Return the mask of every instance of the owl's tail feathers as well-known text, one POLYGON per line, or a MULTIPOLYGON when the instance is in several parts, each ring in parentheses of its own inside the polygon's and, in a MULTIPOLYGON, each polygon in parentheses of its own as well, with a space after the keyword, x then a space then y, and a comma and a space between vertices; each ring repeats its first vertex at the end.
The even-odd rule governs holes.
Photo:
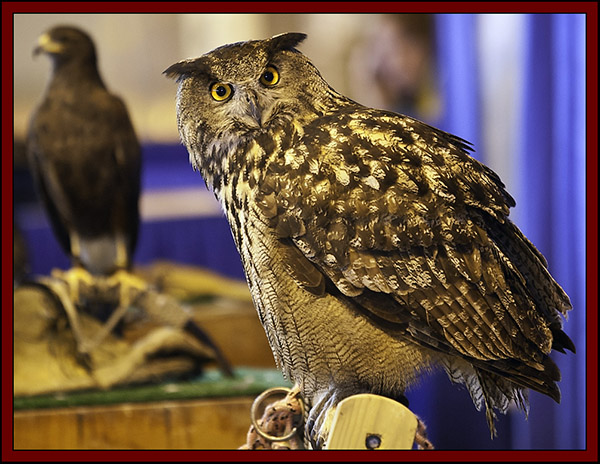
MULTIPOLYGON (((535 380, 523 374, 515 373, 510 379, 502 375, 471 365, 466 366, 464 359, 447 363, 444 367, 452 382, 465 385, 477 410, 480 411, 485 405, 486 417, 492 438, 496 436, 495 422, 497 419, 496 410, 503 414, 507 413, 511 402, 528 417, 529 410, 528 389, 545 390, 542 392, 560 402, 560 392, 555 381, 549 381, 543 386, 535 380)), ((548 371, 552 377, 561 377, 557 367, 552 368, 553 362, 549 359, 548 366, 548 371)))
POLYGON ((475 377, 470 379, 466 384, 477 409, 479 410, 484 403, 486 407, 486 416, 492 439, 496 433, 494 423, 497 417, 494 411, 496 409, 505 415, 511 402, 514 404, 528 416, 529 407, 528 394, 529 389, 534 390, 549 396, 559 404, 561 399, 561 393, 557 383, 562 378, 558 367, 550 357, 546 357, 543 362, 543 371, 537 371, 531 367, 522 365, 518 366, 507 375, 506 371, 501 374, 485 369, 474 367, 475 377))
POLYGON ((518 363, 514 363, 510 360, 489 361, 484 365, 479 366, 474 362, 474 367, 480 377, 490 381, 499 388, 507 396, 512 399, 510 392, 518 388, 525 388, 537 391, 550 397, 558 403, 560 403, 561 395, 557 382, 561 380, 561 373, 558 367, 555 363, 549 356, 545 356, 541 363, 535 363, 535 367, 526 364, 518 363))
POLYGON ((494 409, 498 409, 501 413, 506 414, 511 400, 516 404, 519 409, 523 410, 527 417, 529 409, 529 404, 527 396, 527 390, 523 390, 507 384, 503 379, 475 368, 475 370, 480 388, 482 398, 486 408, 486 418, 492 439, 496 436, 495 422, 497 418, 494 409))

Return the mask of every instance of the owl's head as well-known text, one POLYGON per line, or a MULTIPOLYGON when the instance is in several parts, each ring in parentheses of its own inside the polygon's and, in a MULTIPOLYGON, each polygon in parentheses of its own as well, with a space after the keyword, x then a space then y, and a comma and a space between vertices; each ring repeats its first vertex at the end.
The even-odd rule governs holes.
POLYGON ((222 154, 242 142, 270 132, 274 127, 293 121, 309 121, 323 113, 329 86, 308 59, 295 48, 307 36, 302 33, 285 33, 265 40, 256 40, 224 45, 198 58, 181 61, 169 67, 164 73, 179 83, 177 98, 177 114, 179 133, 190 154, 192 164, 197 168, 217 151, 222 154))

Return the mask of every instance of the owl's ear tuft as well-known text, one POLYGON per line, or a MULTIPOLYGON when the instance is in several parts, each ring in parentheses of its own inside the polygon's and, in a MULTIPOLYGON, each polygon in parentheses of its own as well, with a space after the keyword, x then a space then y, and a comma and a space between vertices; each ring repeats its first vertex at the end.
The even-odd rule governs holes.
POLYGON ((292 50, 306 38, 307 34, 303 33, 290 32, 277 35, 273 37, 269 40, 269 45, 272 52, 283 50, 292 50))
POLYGON ((172 65, 163 72, 168 78, 173 78, 178 82, 183 79, 192 75, 205 74, 209 74, 209 69, 205 62, 200 58, 184 60, 172 65))

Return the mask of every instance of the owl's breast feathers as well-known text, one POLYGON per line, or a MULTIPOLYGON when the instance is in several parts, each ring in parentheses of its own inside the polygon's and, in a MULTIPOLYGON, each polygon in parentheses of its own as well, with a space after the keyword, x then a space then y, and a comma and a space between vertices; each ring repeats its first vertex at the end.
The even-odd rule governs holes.
POLYGON ((559 314, 565 315, 571 307, 568 297, 547 271, 545 259, 508 218, 509 208, 515 204, 495 173, 468 155, 469 145, 463 140, 407 117, 368 108, 351 109, 317 119, 304 126, 290 124, 238 147, 220 184, 238 247, 243 240, 239 212, 253 207, 279 240, 280 247, 292 263, 286 267, 299 286, 315 294, 334 294, 359 308, 379 326, 401 334, 417 344, 444 355, 454 355, 487 372, 508 378, 519 386, 532 388, 559 400, 560 393, 556 384, 561 374, 548 355, 552 349, 574 351, 574 345, 562 331, 559 314))

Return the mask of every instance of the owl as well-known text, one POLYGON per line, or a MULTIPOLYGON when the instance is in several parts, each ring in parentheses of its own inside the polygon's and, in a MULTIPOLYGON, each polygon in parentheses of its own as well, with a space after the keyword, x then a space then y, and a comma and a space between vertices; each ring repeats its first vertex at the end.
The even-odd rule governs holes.
POLYGON ((164 73, 178 82, 176 110, 179 133, 194 169, 199 171, 222 205, 241 258, 253 300, 278 366, 301 392, 310 409, 304 433, 314 449, 322 445, 325 412, 352 394, 372 393, 400 400, 425 372, 444 368, 452 382, 465 384, 478 411, 484 407, 491 434, 495 433, 496 410, 505 413, 511 402, 527 411, 529 388, 559 400, 559 370, 550 357, 551 350, 575 350, 574 344, 562 330, 562 318, 571 308, 570 299, 550 275, 544 257, 507 216, 515 203, 496 173, 470 156, 471 147, 467 141, 404 115, 363 106, 335 91, 296 46, 307 37, 303 33, 286 33, 271 38, 224 45, 200 57, 174 63, 164 73))

